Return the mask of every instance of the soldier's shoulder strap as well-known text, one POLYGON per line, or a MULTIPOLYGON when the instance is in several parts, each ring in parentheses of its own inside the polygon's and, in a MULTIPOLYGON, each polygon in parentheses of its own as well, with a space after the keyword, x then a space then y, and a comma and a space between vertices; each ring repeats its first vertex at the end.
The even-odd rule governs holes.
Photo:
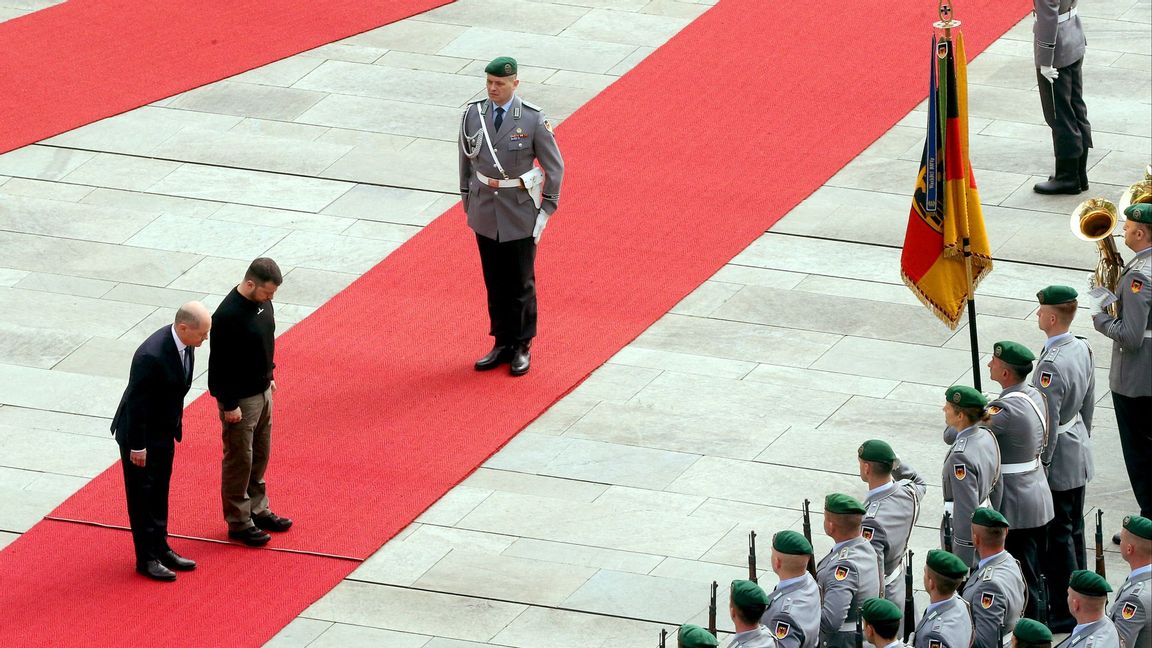
POLYGON ((521 99, 521 103, 524 107, 534 111, 542 113, 543 112, 542 108, 526 100, 521 99))

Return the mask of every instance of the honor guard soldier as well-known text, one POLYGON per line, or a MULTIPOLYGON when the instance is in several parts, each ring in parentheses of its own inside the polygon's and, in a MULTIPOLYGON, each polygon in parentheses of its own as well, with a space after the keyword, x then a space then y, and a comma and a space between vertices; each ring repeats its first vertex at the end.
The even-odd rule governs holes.
POLYGON ((1050 608, 1049 625, 1054 631, 1067 632, 1074 624, 1066 605, 1067 582, 1072 570, 1086 568, 1086 554, 1083 519, 1085 486, 1093 477, 1093 459, 1089 442, 1095 401, 1095 382, 1092 352, 1086 341, 1068 332, 1077 310, 1077 292, 1069 286, 1047 286, 1038 293, 1038 326, 1048 336, 1033 376, 1035 386, 1046 400, 1048 440, 1040 458, 1046 469, 1054 507, 1054 519, 1048 524, 1046 571, 1050 608))
POLYGON ((1152 420, 1152 203, 1136 203, 1125 209, 1124 242, 1136 255, 1125 265, 1116 287, 1118 303, 1116 316, 1101 311, 1093 315, 1094 328, 1113 341, 1109 380, 1126 468, 1142 517, 1152 518, 1152 433, 1148 422, 1152 420))
POLYGON ((795 531, 787 530, 773 535, 771 566, 779 581, 775 589, 769 596, 768 606, 760 621, 777 640, 782 648, 816 648, 819 643, 821 620, 821 592, 816 580, 807 572, 807 564, 814 549, 802 534, 795 531))
POLYGON ((1127 648, 1149 648, 1152 644, 1152 561, 1152 520, 1141 516, 1129 516, 1124 520, 1120 546, 1121 557, 1130 565, 1131 572, 1119 590, 1109 616, 1116 628, 1123 646, 1127 648))
POLYGON ((952 551, 970 567, 976 566, 976 556, 971 537, 971 517, 977 507, 989 505, 991 492, 999 477, 1000 462, 999 451, 995 438, 987 428, 980 425, 986 418, 987 401, 981 393, 968 386, 954 385, 946 390, 946 402, 943 408, 948 436, 954 431, 955 436, 945 460, 942 479, 945 512, 950 515, 954 547, 952 551))
POLYGON ((881 591, 880 561, 873 547, 862 535, 862 521, 866 510, 860 502, 847 495, 834 493, 825 497, 824 531, 835 543, 828 555, 819 562, 817 568, 817 579, 823 599, 820 630, 820 646, 828 648, 854 648, 856 624, 860 604, 866 599, 879 596, 881 591))
POLYGON ((678 648, 707 648, 719 646, 717 638, 705 629, 697 625, 689 624, 685 624, 680 627, 677 636, 677 644, 678 648))
POLYGON ((769 603, 769 597, 760 586, 749 580, 737 580, 732 582, 730 589, 730 613, 736 632, 728 648, 776 648, 778 642, 759 622, 769 603))
POLYGON ((1000 396, 990 402, 988 427, 996 438, 1001 457, 1000 480, 991 495, 991 507, 1002 514, 1011 528, 1005 548, 1019 563, 1028 587, 1025 616, 1036 618, 1036 602, 1044 600, 1041 593, 1042 555, 1046 548, 1046 525, 1054 516, 1051 492, 1039 458, 1046 438, 1047 414, 1045 401, 1039 392, 1024 381, 1033 369, 1034 354, 1026 347, 1016 342, 1002 341, 993 346, 993 356, 988 365, 991 378, 1003 387, 1000 396))
POLYGON ((958 557, 944 550, 929 550, 925 563, 924 586, 930 597, 930 602, 916 628, 914 643, 915 648, 967 648, 973 644, 973 623, 967 603, 955 593, 968 573, 968 565, 958 557))
POLYGON ((868 484, 869 490, 863 503, 866 510, 862 528, 863 536, 869 540, 882 560, 884 581, 883 597, 899 606, 905 604, 905 580, 903 576, 904 559, 912 529, 918 517, 920 502, 926 491, 926 482, 915 470, 899 461, 890 445, 882 440, 867 440, 858 449, 859 474, 862 480, 868 484))
POLYGON ((1077 10, 1077 0, 1034 0, 1034 55, 1042 109, 1045 120, 1051 130, 1055 159, 1055 174, 1048 181, 1035 184, 1034 191, 1043 194, 1077 194, 1089 188, 1086 171, 1088 151, 1092 146, 1091 128, 1082 94, 1082 65, 1086 41, 1077 10))
POLYGON ((999 648, 1010 641, 1010 631, 1021 617, 1026 596, 1026 584, 1020 568, 1013 556, 1005 550, 1005 538, 1016 530, 1009 531, 1009 524, 1005 516, 990 508, 978 508, 972 517, 973 537, 977 552, 980 558, 978 565, 964 587, 962 595, 971 610, 975 635, 974 648, 999 648))
POLYGON ((1025 618, 1018 621, 1013 631, 1011 648, 1052 648, 1053 635, 1049 629, 1040 622, 1025 618))
POLYGON ((863 632, 865 641, 876 648, 905 648, 905 644, 898 639, 902 622, 902 612, 900 607, 889 600, 882 598, 873 598, 862 602, 860 614, 863 620, 863 632))
POLYGON ((554 136, 540 108, 516 96, 518 63, 510 57, 499 57, 485 66, 487 98, 469 104, 463 113, 459 141, 460 189, 469 227, 476 233, 486 291, 491 334, 495 340, 493 350, 475 363, 476 370, 486 371, 508 362, 512 374, 518 376, 529 372, 531 343, 537 332, 537 304, 534 268, 537 244, 549 216, 556 210, 565 165, 554 136))
POLYGON ((1115 626, 1104 614, 1108 593, 1113 590, 1104 578, 1093 572, 1085 570, 1076 570, 1071 576, 1067 595, 1069 611, 1076 620, 1076 624, 1067 638, 1059 644, 1056 648, 1120 648, 1120 641, 1115 626))

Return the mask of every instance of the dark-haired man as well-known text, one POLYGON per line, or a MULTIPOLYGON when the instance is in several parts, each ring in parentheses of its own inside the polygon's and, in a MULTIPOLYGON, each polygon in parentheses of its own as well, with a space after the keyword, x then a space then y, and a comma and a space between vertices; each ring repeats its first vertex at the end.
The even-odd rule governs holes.
POLYGON ((759 622, 768 605, 769 597, 757 584, 749 580, 737 580, 732 582, 730 590, 730 613, 736 632, 728 648, 777 648, 777 641, 759 622))

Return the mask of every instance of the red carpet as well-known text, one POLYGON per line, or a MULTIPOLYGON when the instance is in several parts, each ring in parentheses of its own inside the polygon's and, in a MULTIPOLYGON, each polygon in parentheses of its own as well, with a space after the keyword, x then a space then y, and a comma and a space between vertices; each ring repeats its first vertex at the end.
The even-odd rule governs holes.
MULTIPOLYGON (((362 557, 375 550, 570 389, 680 300, 915 106, 926 93, 931 3, 901 0, 872 14, 853 38, 842 29, 843 4, 827 0, 803 4, 739 0, 724 0, 563 124, 558 133, 568 166, 560 212, 547 231, 540 253, 541 324, 532 373, 518 380, 502 372, 475 374, 469 364, 489 345, 475 244, 459 210, 451 210, 281 339, 271 487, 274 509, 299 521, 275 546, 362 557)), ((173 488, 173 532, 220 539, 224 530, 218 509, 218 433, 213 404, 202 398, 188 412, 173 488)), ((28 580, 73 562, 69 545, 37 532, 14 543, 21 559, 0 553, 0 581, 15 573, 28 580)), ((56 515, 124 524, 120 469, 115 466, 61 506, 56 515)), ((994 0, 976 0, 960 8, 972 54, 981 50, 1023 16, 1024 9, 994 0)), ((281 623, 339 581, 336 574, 296 578, 293 586, 263 591, 269 608, 281 623)), ((195 595, 232 592, 233 572, 205 564, 195 595)), ((130 566, 130 539, 122 533, 103 572, 113 579, 130 566)), ((157 614, 185 617, 179 608, 146 599, 153 588, 141 582, 131 596, 147 601, 157 614)), ((60 615, 37 615, 33 605, 24 604, 38 624, 60 631, 60 615)), ((83 609, 89 604, 72 595, 59 600, 57 610, 83 609)), ((114 642, 116 636, 85 634, 94 643, 114 642)), ((196 632, 214 623, 200 618, 196 632)), ((36 597, 29 589, 13 596, 36 597)))

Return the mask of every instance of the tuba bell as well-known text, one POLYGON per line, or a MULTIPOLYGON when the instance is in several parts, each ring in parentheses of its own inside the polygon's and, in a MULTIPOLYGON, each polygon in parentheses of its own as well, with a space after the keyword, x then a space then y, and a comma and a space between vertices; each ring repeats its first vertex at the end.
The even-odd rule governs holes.
MULTIPOLYGON (((1114 241, 1113 232, 1118 221, 1118 207, 1106 198, 1091 198, 1081 203, 1071 214, 1070 227, 1074 235, 1081 240, 1096 242, 1098 246, 1099 260, 1091 278, 1091 287, 1103 287, 1114 294, 1122 272, 1123 263, 1114 241)), ((1116 316, 1115 304, 1111 304, 1107 309, 1110 314, 1116 316)))
POLYGON ((1123 214, 1128 207, 1133 204, 1146 203, 1152 203, 1152 165, 1148 165, 1145 171, 1145 175, 1143 180, 1128 187, 1128 188, 1121 197, 1117 207, 1118 213, 1123 214))

